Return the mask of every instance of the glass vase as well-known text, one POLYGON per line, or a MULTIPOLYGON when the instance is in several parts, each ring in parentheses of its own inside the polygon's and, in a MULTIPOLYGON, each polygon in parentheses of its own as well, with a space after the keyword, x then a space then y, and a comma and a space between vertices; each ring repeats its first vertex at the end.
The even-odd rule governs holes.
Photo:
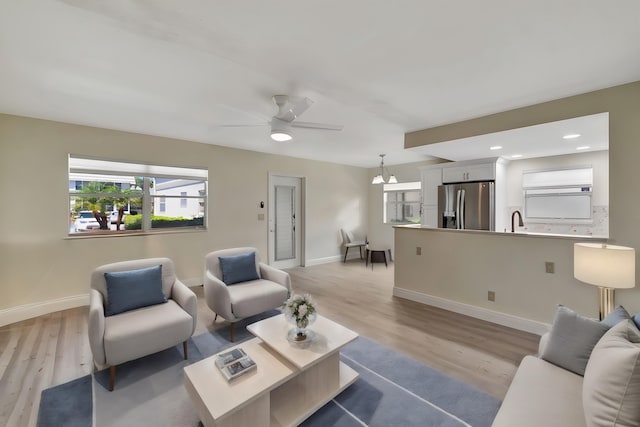
POLYGON ((315 312, 300 319, 296 318, 290 318, 290 321, 296 325, 294 329, 293 336, 293 340, 299 342, 303 342, 307 340, 310 334, 308 332, 308 327, 315 322, 317 316, 315 312))

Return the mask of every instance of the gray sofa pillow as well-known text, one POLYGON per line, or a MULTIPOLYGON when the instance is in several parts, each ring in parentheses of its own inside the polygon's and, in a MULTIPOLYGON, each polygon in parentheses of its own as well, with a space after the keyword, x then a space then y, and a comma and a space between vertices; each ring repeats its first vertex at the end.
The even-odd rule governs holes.
POLYGON ((548 341, 541 355, 542 359, 582 376, 584 376, 586 366, 593 348, 609 327, 601 322, 580 315, 565 306, 559 305, 557 309, 553 324, 550 332, 548 341))
POLYGON ((587 425, 591 427, 628 426, 640 426, 640 331, 632 321, 627 320, 611 328, 601 339, 595 347, 586 369, 583 385, 583 405, 587 425))

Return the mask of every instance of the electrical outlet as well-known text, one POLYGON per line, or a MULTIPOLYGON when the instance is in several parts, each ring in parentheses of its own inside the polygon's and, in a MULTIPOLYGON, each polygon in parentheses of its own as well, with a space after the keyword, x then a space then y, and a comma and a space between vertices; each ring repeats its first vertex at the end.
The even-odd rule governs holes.
POLYGON ((495 302, 495 291, 488 291, 488 301, 495 302))
POLYGON ((416 247, 416 255, 421 255, 421 247, 416 247))
POLYGON ((545 272, 547 273, 551 273, 551 274, 555 273, 555 263, 553 262, 545 262, 545 272))

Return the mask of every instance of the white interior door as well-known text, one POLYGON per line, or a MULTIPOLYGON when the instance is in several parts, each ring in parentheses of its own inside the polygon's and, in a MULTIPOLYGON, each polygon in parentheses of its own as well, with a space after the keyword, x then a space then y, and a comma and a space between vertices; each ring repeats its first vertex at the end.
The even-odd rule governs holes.
POLYGON ((269 264, 277 268, 289 268, 298 266, 302 264, 302 237, 303 233, 302 224, 302 178, 296 177, 270 175, 269 184, 269 264))

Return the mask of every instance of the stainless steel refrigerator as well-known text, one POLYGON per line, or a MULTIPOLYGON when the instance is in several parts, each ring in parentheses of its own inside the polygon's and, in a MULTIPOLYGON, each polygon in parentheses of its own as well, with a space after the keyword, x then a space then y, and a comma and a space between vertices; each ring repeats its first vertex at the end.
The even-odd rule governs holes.
POLYGON ((438 228, 462 229, 495 231, 495 210, 494 181, 489 181, 481 182, 446 184, 438 187, 438 228))

